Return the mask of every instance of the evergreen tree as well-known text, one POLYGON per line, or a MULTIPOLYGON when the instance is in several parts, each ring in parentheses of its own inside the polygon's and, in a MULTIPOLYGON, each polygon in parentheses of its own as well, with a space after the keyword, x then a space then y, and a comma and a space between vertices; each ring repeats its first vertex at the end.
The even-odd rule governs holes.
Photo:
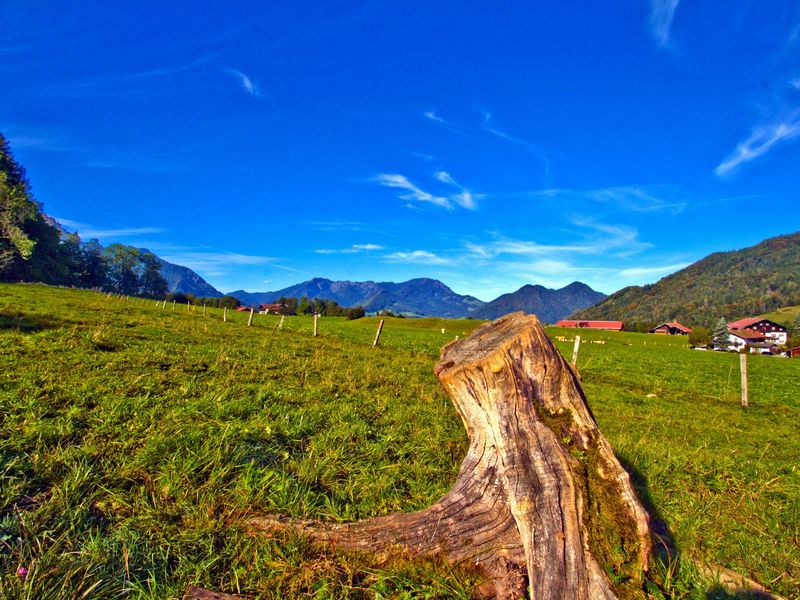
POLYGON ((729 332, 726 320, 724 318, 720 318, 715 325, 712 336, 712 343, 714 348, 726 351, 729 349, 729 332))
POLYGON ((0 279, 11 280, 19 277, 19 265, 31 257, 36 243, 25 230, 24 226, 38 215, 38 207, 32 197, 24 168, 15 161, 5 137, 0 132, 0 279))
POLYGON ((800 312, 798 312, 795 316, 791 329, 791 332, 793 336, 800 336, 800 312))

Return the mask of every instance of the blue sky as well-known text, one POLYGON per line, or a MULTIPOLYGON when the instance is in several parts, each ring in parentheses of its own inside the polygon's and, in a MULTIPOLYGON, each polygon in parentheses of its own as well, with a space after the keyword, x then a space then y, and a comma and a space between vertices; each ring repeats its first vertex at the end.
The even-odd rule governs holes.
POLYGON ((800 227, 800 3, 785 1, 642 0, 635 2, 225 2, 74 2, 3 0, 0 10, 0 124, 47 212, 84 237, 148 247, 168 260, 190 266, 221 290, 271 291, 315 276, 356 280, 401 280, 421 276, 438 277, 457 291, 488 300, 530 282, 559 287, 578 279, 603 292, 653 281, 715 251, 737 249, 800 227))

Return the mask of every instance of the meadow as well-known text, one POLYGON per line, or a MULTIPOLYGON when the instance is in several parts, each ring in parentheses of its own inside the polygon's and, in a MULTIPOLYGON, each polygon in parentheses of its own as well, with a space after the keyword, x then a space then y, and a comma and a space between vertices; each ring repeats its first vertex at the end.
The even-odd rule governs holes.
MULTIPOLYGON (((281 332, 277 316, 257 315, 249 328, 246 313, 231 313, 224 324, 221 309, 167 305, 37 285, 0 285, 0 598, 180 598, 189 584, 264 598, 468 598, 478 575, 439 564, 394 563, 380 568, 365 558, 322 552, 290 534, 272 540, 251 534, 242 524, 247 517, 269 513, 341 521, 425 508, 450 488, 468 444, 463 427, 432 372, 441 346, 481 324, 472 320, 387 319, 379 348, 371 347, 378 319, 321 318, 316 339, 311 317, 287 317, 281 332)), ((750 407, 740 407, 737 355, 689 350, 685 338, 583 330, 578 365, 587 398, 600 427, 631 474, 653 520, 659 554, 649 575, 648 594, 655 598, 732 598, 714 581, 703 576, 699 564, 721 565, 747 576, 786 598, 800 597, 800 360, 749 356, 750 407)), ((571 356, 575 330, 548 330, 565 357, 571 356)))

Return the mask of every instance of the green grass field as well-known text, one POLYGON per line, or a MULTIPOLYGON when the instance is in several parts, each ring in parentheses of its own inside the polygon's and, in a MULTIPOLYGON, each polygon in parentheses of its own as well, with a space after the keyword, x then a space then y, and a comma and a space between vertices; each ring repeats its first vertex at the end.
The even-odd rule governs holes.
MULTIPOLYGON (((387 319, 379 349, 371 347, 378 319, 321 318, 319 337, 312 338, 312 318, 287 317, 285 331, 277 331, 279 317, 258 315, 249 329, 246 313, 232 313, 224 324, 221 310, 156 308, 156 302, 108 298, 96 293, 31 285, 1 285, 0 290, 0 598, 180 598, 189 584, 261 597, 468 598, 476 576, 437 564, 398 563, 378 569, 365 558, 319 552, 299 538, 266 539, 248 534, 241 524, 247 516, 270 513, 334 520, 350 520, 426 507, 449 489, 467 446, 466 433, 431 371, 441 345, 471 331, 479 322, 430 319, 387 319), (21 566, 30 570, 24 579, 16 574, 21 566)), ((734 570, 789 598, 800 598, 800 360, 749 356, 750 409, 739 407, 738 356, 689 350, 685 339, 638 334, 580 331, 583 343, 578 362, 588 400, 604 434, 627 465, 668 549, 653 565, 649 593, 655 598, 730 598, 713 581, 701 579, 694 561, 718 564, 734 570)), ((550 330, 563 354, 571 356, 574 330, 550 330)))
POLYGON ((800 306, 791 306, 789 307, 783 307, 771 312, 760 315, 762 317, 784 325, 788 327, 792 326, 797 315, 800 311, 800 306))

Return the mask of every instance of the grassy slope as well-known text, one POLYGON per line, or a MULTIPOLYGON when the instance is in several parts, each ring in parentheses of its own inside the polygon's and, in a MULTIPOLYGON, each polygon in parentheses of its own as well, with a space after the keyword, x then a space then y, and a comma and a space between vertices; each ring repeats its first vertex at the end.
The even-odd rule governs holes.
MULTIPOLYGON (((321 319, 319 338, 311 338, 311 318, 287 318, 285 331, 277 332, 278 317, 257 316, 253 328, 245 327, 247 314, 238 313, 222 324, 220 311, 155 309, 155 303, 108 299, 95 293, 18 285, 0 287, 0 597, 118 597, 126 591, 135 597, 179 598, 188 583, 279 598, 316 593, 323 597, 467 596, 471 576, 434 565, 375 569, 362 562, 315 552, 298 539, 266 540, 244 536, 236 522, 248 514, 268 512, 341 520, 423 508, 449 488, 466 448, 465 432, 430 370, 443 342, 468 334, 478 323, 471 321, 388 319, 379 350, 370 348, 377 320, 321 319), (13 574, 23 564, 32 570, 24 583, 13 574)), ((582 331, 583 339, 607 339, 607 345, 583 344, 579 360, 587 396, 601 428, 620 455, 633 468, 647 501, 683 553, 736 569, 791 597, 800 583, 800 465, 798 361, 750 357, 751 410, 739 409, 737 357, 686 350, 685 339, 582 331)), ((676 597, 706 598, 706 589, 685 565, 681 574, 657 567, 655 577, 676 597)), ((555 330, 562 352, 571 353, 571 330, 555 330)))
POLYGON ((774 311, 760 315, 763 318, 769 319, 788 327, 792 327, 797 314, 800 313, 800 306, 789 306, 785 307, 779 308, 774 311))

